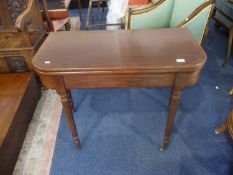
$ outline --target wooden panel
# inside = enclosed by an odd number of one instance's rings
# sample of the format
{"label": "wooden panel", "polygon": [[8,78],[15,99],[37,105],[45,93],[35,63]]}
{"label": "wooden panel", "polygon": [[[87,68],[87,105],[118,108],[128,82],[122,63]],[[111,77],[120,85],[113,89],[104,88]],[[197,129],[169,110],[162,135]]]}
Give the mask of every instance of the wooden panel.
{"label": "wooden panel", "polygon": [[0,121],[0,173],[5,175],[12,174],[14,167],[16,162],[24,139],[27,131],[27,129],[32,117],[37,103],[40,97],[40,90],[32,73],[22,73],[18,74],[0,74],[0,108],[1,110]]}
{"label": "wooden panel", "polygon": [[0,77],[0,107],[1,111],[0,122],[0,147],[2,143],[2,140],[6,135],[12,121],[13,121],[15,113],[16,113],[19,105],[23,97],[27,87],[32,77],[32,73],[27,73],[25,74],[11,74],[13,75],[7,74],[1,74]]}
{"label": "wooden panel", "polygon": [[22,37],[22,33],[18,32],[12,33],[14,32],[1,32],[0,35],[0,51],[5,51],[22,50],[35,49],[37,46],[39,41],[42,40],[43,40],[44,34],[42,33],[37,32],[33,32],[29,33],[28,37],[30,38]]}
{"label": "wooden panel", "polygon": [[146,88],[155,87],[169,87],[173,85],[174,83],[174,79],[175,75],[173,74],[160,74],[162,75],[156,74],[137,74],[128,74],[124,75],[74,75],[64,76],[64,80],[67,88],[112,88],[123,87],[121,88],[128,87],[148,87]]}
{"label": "wooden panel", "polygon": [[1,56],[0,58],[0,73],[5,73],[10,71],[10,70],[7,64],[3,58]]}
{"label": "wooden panel", "polygon": [[32,65],[31,61],[35,53],[38,49],[42,43],[45,38],[45,37],[42,33],[38,33],[34,32],[30,34],[30,36],[33,41],[34,42],[29,42],[26,38],[22,38],[21,34],[16,32],[15,33],[7,32],[1,32],[0,37],[0,72],[6,72],[4,73],[15,72],[22,72],[32,70]]}
{"label": "wooden panel", "polygon": [[[31,61],[32,57],[31,53],[36,52],[42,41],[44,39],[45,33],[43,26],[41,15],[37,5],[37,1],[33,0],[0,0],[0,57],[24,57],[28,67],[31,71]],[[8,59],[3,62],[1,59],[0,63],[0,72],[8,73],[11,72],[27,71],[29,69],[25,68],[22,70],[17,68],[22,67],[24,61],[22,58],[21,61],[17,58],[18,59],[10,60]]]}
{"label": "wooden panel", "polygon": [[0,0],[0,5],[1,3],[0,8],[0,31],[2,27],[3,28],[8,28],[12,27],[12,21],[10,16],[10,12],[9,11],[5,0]]}
{"label": "wooden panel", "polygon": [[188,77],[188,81],[186,85],[186,86],[190,86],[195,85],[198,81],[200,77],[201,70],[197,70],[199,71],[194,71],[193,73],[189,73],[188,75],[189,79]]}

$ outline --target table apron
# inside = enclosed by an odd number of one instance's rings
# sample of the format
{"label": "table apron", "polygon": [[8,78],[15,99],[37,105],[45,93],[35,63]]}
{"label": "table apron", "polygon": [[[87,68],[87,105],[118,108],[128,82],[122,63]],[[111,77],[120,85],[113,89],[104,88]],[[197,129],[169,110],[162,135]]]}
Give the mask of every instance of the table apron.
{"label": "table apron", "polygon": [[175,74],[173,73],[165,73],[161,74],[137,74],[105,75],[67,75],[63,76],[63,78],[65,85],[67,89],[76,88],[126,88],[137,87],[142,88],[147,87],[145,88],[156,87],[169,87],[173,86],[175,79]]}
{"label": "table apron", "polygon": [[163,74],[120,74],[114,75],[116,74],[110,75],[67,75],[63,76],[64,81],[67,89],[74,88],[123,88],[140,87],[138,88],[148,87],[146,88],[155,87],[169,87],[173,85],[175,80],[175,74],[173,73],[165,73]]}
{"label": "table apron", "polygon": [[48,89],[53,89],[58,90],[62,83],[66,89],[85,88],[144,88],[167,87],[173,87],[177,78],[181,76],[182,80],[185,77],[186,80],[183,86],[191,86],[197,83],[200,74],[200,70],[195,70],[197,71],[186,73],[155,73],[147,74],[149,73],[141,74],[94,74],[96,75],[90,74],[67,74],[59,75],[39,74],[44,86]]}

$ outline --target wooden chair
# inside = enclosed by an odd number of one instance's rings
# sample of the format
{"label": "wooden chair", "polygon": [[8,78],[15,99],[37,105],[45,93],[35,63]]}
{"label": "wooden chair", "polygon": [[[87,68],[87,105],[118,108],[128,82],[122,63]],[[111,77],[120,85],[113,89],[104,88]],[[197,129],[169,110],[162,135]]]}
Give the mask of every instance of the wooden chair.
{"label": "wooden chair", "polygon": [[[66,31],[67,30],[70,30],[70,24],[69,5],[71,0],[55,0],[57,1],[51,0],[41,0],[41,7],[44,18],[44,24],[47,31],[56,31],[61,30],[61,28],[65,26]],[[80,23],[81,19],[82,19],[81,4],[80,0],[78,0],[79,14],[79,18],[77,19],[77,23]]]}
{"label": "wooden chair", "polygon": [[28,71],[32,70],[31,60],[38,48],[39,48],[45,37],[45,32],[39,8],[36,0],[20,1],[0,0],[0,59],[0,73],[13,72],[21,72]]}
{"label": "wooden chair", "polygon": [[133,8],[129,10],[126,19],[126,29],[137,29],[160,28],[167,28],[172,27],[181,28],[185,27],[191,30],[196,40],[200,43],[202,43],[205,35],[207,34],[208,22],[212,12],[212,8],[215,0],[197,0],[193,1],[189,0],[160,0],[158,1],[152,1],[152,5],[147,5],[142,8]]}
{"label": "wooden chair", "polygon": [[[233,140],[233,109],[229,112],[228,117],[225,123],[220,128],[216,128],[215,131],[216,134],[220,134],[226,131],[227,130],[229,131],[230,135],[232,138]],[[229,95],[233,95],[233,88],[232,88],[229,93]]]}

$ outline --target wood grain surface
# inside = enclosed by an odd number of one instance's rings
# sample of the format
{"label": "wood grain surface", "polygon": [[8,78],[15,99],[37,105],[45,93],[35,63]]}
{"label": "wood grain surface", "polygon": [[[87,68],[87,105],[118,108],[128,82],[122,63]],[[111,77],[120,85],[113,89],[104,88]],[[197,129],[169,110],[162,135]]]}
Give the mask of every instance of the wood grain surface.
{"label": "wood grain surface", "polygon": [[0,107],[1,111],[0,120],[0,173],[5,175],[12,174],[15,165],[27,131],[27,129],[33,115],[35,108],[40,97],[40,90],[33,74],[33,73],[14,73],[9,74],[0,74]]}
{"label": "wood grain surface", "polygon": [[[140,74],[143,70],[148,71],[163,70],[167,72],[173,72],[178,69],[181,71],[192,71],[205,63],[206,56],[202,48],[194,39],[191,33],[188,29],[156,29],[154,30],[137,30],[123,31],[119,30],[115,31],[83,31],[65,32],[51,33],[46,40],[35,56],[33,62],[34,67],[37,71],[44,72],[81,72],[79,73],[87,72],[89,73],[97,71],[110,71],[127,72],[140,70]],[[183,64],[177,63],[176,59],[184,58],[186,62]]]}

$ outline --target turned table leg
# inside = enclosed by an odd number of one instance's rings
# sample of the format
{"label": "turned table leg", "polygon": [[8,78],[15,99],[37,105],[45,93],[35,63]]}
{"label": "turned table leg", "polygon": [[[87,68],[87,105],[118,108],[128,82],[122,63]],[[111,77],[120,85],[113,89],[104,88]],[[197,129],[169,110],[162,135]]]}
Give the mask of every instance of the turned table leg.
{"label": "turned table leg", "polygon": [[169,108],[167,121],[165,131],[164,139],[162,149],[161,147],[160,151],[163,151],[167,149],[169,142],[170,137],[172,132],[173,126],[173,124],[175,120],[176,113],[180,100],[181,93],[181,89],[173,88],[171,92],[169,104]]}
{"label": "turned table leg", "polygon": [[71,100],[72,101],[70,94],[70,91],[65,89],[59,89],[61,90],[57,91],[61,98],[61,100],[65,114],[66,118],[68,122],[69,127],[72,135],[74,144],[79,148],[80,148],[80,139],[79,139],[74,118],[73,113],[72,104]]}
{"label": "turned table leg", "polygon": [[60,94],[61,100],[63,107],[64,110],[66,115],[66,120],[67,118],[68,123],[73,139],[74,142],[77,147],[80,148],[80,139],[79,139],[77,131],[76,126],[73,115],[73,112],[71,104],[71,99],[69,97],[69,92],[68,94],[65,90],[63,94]]}

